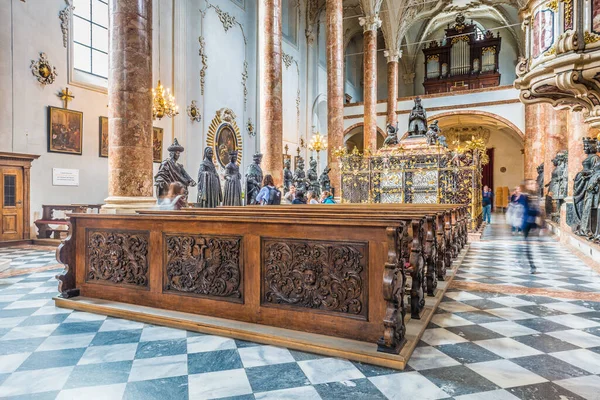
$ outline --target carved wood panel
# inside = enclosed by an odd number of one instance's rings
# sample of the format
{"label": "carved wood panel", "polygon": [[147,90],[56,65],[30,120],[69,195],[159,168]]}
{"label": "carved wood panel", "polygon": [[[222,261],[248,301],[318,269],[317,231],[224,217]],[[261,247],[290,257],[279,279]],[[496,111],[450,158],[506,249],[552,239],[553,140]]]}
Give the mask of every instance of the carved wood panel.
{"label": "carved wood panel", "polygon": [[181,234],[177,235],[164,235],[164,253],[166,258],[164,265],[164,291],[232,301],[243,303],[243,270],[241,237],[231,237],[187,235]]}
{"label": "carved wood panel", "polygon": [[286,239],[270,239],[262,238],[261,274],[262,288],[261,303],[275,305],[282,307],[298,307],[366,319],[368,306],[368,243],[335,242]]}
{"label": "carved wood panel", "polygon": [[149,232],[145,231],[110,230],[94,230],[88,229],[86,243],[86,281],[118,285],[125,285],[143,288],[147,288],[149,284],[148,272],[149,266],[148,254],[149,250]]}

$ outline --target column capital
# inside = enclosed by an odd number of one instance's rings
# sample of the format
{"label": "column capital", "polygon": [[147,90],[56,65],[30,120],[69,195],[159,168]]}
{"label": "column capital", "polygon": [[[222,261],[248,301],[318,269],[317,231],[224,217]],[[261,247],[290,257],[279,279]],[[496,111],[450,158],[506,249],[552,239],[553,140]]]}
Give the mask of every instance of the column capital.
{"label": "column capital", "polygon": [[413,72],[414,73],[409,73],[403,74],[403,79],[405,84],[409,84],[414,83],[414,80],[416,76],[417,75]]}
{"label": "column capital", "polygon": [[384,55],[387,59],[387,62],[398,62],[399,60],[402,56],[402,50],[399,50],[396,49],[392,50],[384,50]]}
{"label": "column capital", "polygon": [[381,20],[378,15],[379,14],[375,14],[373,15],[367,15],[363,17],[359,17],[359,25],[363,27],[363,31],[365,32],[370,31],[377,31],[381,26],[382,21]]}

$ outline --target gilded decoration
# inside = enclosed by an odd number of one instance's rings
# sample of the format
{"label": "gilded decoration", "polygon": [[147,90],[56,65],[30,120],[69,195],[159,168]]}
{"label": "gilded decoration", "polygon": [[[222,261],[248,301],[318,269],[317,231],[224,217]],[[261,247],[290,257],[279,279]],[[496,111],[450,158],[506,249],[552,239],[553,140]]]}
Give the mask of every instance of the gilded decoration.
{"label": "gilded decoration", "polygon": [[40,51],[38,60],[31,60],[30,68],[33,74],[36,78],[40,84],[45,85],[52,84],[55,80],[57,76],[56,68],[51,65],[47,57],[46,53]]}
{"label": "gilded decoration", "polygon": [[262,239],[262,303],[273,304],[286,307],[297,307],[328,312],[358,316],[366,319],[367,311],[368,278],[367,273],[368,243],[329,242],[305,240],[281,239]]}
{"label": "gilded decoration", "polygon": [[562,1],[564,5],[564,29],[565,31],[573,29],[573,0],[562,0]]}
{"label": "gilded decoration", "polygon": [[230,237],[187,235],[165,235],[165,248],[164,291],[219,298],[239,302],[243,301],[243,287],[242,282],[243,270],[241,256],[241,237]]}
{"label": "gilded decoration", "polygon": [[247,88],[248,70],[248,62],[244,60],[244,68],[242,74],[242,80],[244,99],[244,110],[246,110],[247,102],[247,98],[248,92]]}
{"label": "gilded decoration", "polygon": [[86,275],[86,281],[116,285],[126,285],[147,288],[149,279],[148,273],[149,263],[149,232],[114,230],[87,230]]}
{"label": "gilded decoration", "polygon": [[66,7],[62,10],[59,13],[60,24],[61,30],[63,37],[63,45],[66,49],[68,45],[69,30],[71,14],[75,7],[72,4],[72,0],[65,0]]}
{"label": "gilded decoration", "polygon": [[496,47],[483,47],[482,49],[482,53],[484,53],[488,52],[492,54],[496,54]]}
{"label": "gilded decoration", "polygon": [[230,162],[230,153],[234,151],[238,152],[237,164],[241,166],[241,161],[243,152],[242,139],[239,128],[235,120],[236,116],[234,112],[226,107],[218,110],[209,127],[207,137],[207,146],[212,147],[218,163],[223,169]]}
{"label": "gilded decoration", "polygon": [[287,70],[295,60],[294,60],[293,56],[290,55],[284,52],[282,52],[282,60]]}
{"label": "gilded decoration", "polygon": [[195,100],[192,100],[190,106],[188,106],[187,110],[187,114],[191,121],[194,122],[200,122],[201,120],[201,115],[200,110]]}
{"label": "gilded decoration", "polygon": [[201,94],[204,95],[206,72],[208,65],[208,58],[206,54],[205,45],[205,41],[202,35],[199,38],[199,43],[200,47],[199,52],[199,56],[201,57],[201,61],[202,67],[200,71]]}
{"label": "gilded decoration", "polygon": [[590,32],[586,31],[584,33],[584,40],[585,44],[591,44],[600,41],[600,36]]}
{"label": "gilded decoration", "polygon": [[460,41],[469,42],[469,38],[467,35],[463,35],[461,36],[457,36],[453,38],[452,37],[451,44],[454,44]]}
{"label": "gilded decoration", "polygon": [[427,58],[427,62],[432,61],[438,61],[439,63],[439,56],[438,54],[434,54],[432,55],[428,55]]}

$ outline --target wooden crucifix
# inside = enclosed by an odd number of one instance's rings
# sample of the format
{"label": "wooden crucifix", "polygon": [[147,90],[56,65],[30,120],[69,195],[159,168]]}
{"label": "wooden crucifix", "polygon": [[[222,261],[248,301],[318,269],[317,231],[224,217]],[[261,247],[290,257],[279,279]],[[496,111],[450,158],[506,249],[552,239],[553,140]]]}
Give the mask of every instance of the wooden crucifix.
{"label": "wooden crucifix", "polygon": [[67,87],[57,94],[58,97],[62,100],[64,104],[63,108],[68,109],[68,103],[76,97],[72,95],[72,92],[70,92],[68,87]]}

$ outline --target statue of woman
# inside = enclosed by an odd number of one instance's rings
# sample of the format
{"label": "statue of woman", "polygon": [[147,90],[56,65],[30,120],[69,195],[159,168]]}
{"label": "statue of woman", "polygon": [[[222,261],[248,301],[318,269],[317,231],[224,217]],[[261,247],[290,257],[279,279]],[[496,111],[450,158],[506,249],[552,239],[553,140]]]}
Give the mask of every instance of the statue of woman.
{"label": "statue of woman", "polygon": [[312,190],[318,198],[320,195],[320,189],[319,178],[317,170],[317,166],[318,164],[316,160],[311,157],[311,159],[309,163],[310,167],[307,172],[307,177],[309,184],[309,190]]}
{"label": "statue of woman", "polygon": [[256,153],[253,157],[253,163],[248,166],[246,173],[246,191],[245,195],[246,199],[246,205],[252,205],[256,204],[256,197],[260,191],[263,178],[263,173],[260,164],[262,160],[262,154]]}
{"label": "statue of woman", "polygon": [[298,161],[297,167],[294,173],[294,182],[296,189],[305,192],[307,191],[307,183],[306,174],[304,170],[304,159],[300,157]]}
{"label": "statue of woman", "polygon": [[415,104],[409,116],[409,123],[408,136],[422,136],[426,134],[427,128],[427,119],[426,112],[421,103],[420,97],[416,97],[414,101]]}
{"label": "statue of woman", "polygon": [[285,193],[289,192],[290,188],[293,184],[293,174],[291,170],[291,161],[290,159],[286,159],[284,163],[283,177],[284,187],[284,193]]}
{"label": "statue of woman", "polygon": [[230,163],[225,168],[225,181],[223,205],[226,206],[242,206],[242,201],[241,194],[242,190],[241,185],[241,175],[239,171],[239,166],[237,165],[238,151],[233,151],[229,153],[230,159]]}
{"label": "statue of woman", "polygon": [[551,195],[552,198],[558,195],[559,176],[561,175],[559,168],[558,169],[559,163],[559,153],[551,160],[554,166],[553,172],[552,170],[551,178],[550,182],[545,185],[548,189],[547,195]]}
{"label": "statue of woman", "polygon": [[200,165],[198,175],[198,195],[197,202],[201,208],[215,208],[219,206],[222,200],[222,194],[220,180],[213,162],[214,153],[212,147],[206,147],[204,153],[204,159]]}
{"label": "statue of woman", "polygon": [[598,227],[592,226],[592,216],[594,212],[598,213],[598,203],[599,197],[597,193],[599,184],[593,181],[600,179],[600,157],[596,154],[597,150],[597,139],[583,138],[584,153],[588,155],[582,162],[583,170],[577,173],[574,180],[573,194],[575,211],[580,221],[579,225],[574,232],[580,236],[591,237],[594,233],[599,235]]}

